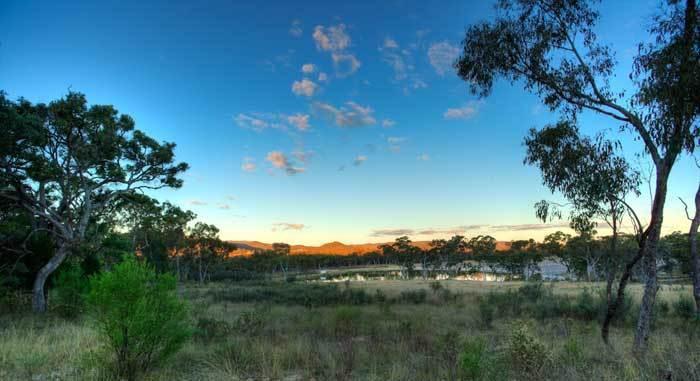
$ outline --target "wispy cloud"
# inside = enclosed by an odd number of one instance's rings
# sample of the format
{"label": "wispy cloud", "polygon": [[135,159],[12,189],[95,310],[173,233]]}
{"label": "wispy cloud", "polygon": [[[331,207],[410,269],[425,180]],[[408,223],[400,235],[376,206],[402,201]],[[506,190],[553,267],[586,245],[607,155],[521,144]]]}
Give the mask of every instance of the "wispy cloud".
{"label": "wispy cloud", "polygon": [[300,20],[296,19],[294,21],[293,19],[291,26],[289,30],[290,35],[297,37],[297,38],[302,36],[303,32],[302,26],[302,22]]}
{"label": "wispy cloud", "polygon": [[412,229],[380,229],[372,231],[371,236],[376,237],[395,237],[407,235],[412,235],[415,231]]}
{"label": "wispy cloud", "polygon": [[556,223],[551,223],[545,224],[541,223],[535,224],[526,224],[504,225],[498,225],[490,226],[489,228],[494,231],[525,231],[550,229],[559,228],[565,228],[569,227],[569,222],[558,222]]}
{"label": "wispy cloud", "polygon": [[345,105],[338,108],[327,103],[317,102],[313,102],[313,109],[317,112],[331,118],[338,127],[357,127],[375,125],[377,122],[373,114],[374,110],[368,106],[363,106],[351,101],[345,103]]}
{"label": "wispy cloud", "polygon": [[430,160],[430,156],[428,154],[424,153],[417,156],[417,160],[422,161],[428,161]]}
{"label": "wispy cloud", "polygon": [[241,165],[241,169],[246,172],[253,172],[255,171],[257,167],[253,158],[249,157],[245,157],[242,164]]}
{"label": "wispy cloud", "polygon": [[321,82],[327,82],[328,80],[328,75],[324,72],[320,72],[318,76],[318,81]]}
{"label": "wispy cloud", "polygon": [[288,116],[287,118],[288,122],[294,126],[300,131],[304,131],[309,130],[310,126],[309,120],[310,116],[307,114],[296,113],[298,114]]}
{"label": "wispy cloud", "polygon": [[382,122],[382,127],[388,128],[392,127],[396,125],[396,123],[394,120],[390,119],[383,119]]}
{"label": "wispy cloud", "polygon": [[307,64],[302,65],[302,72],[306,74],[310,74],[314,72],[316,69],[315,65],[311,63],[307,63]]}
{"label": "wispy cloud", "polygon": [[408,139],[404,137],[389,137],[387,138],[387,142],[389,145],[389,150],[393,152],[399,152],[401,149],[401,144],[405,142]]}
{"label": "wispy cloud", "polygon": [[367,156],[363,155],[358,155],[353,162],[354,167],[355,166],[359,166],[363,164],[364,162],[368,160]]}
{"label": "wispy cloud", "polygon": [[306,168],[296,166],[287,158],[285,154],[279,151],[272,151],[267,154],[266,159],[275,168],[284,170],[287,175],[293,175],[304,172]]}
{"label": "wispy cloud", "polygon": [[273,232],[278,231],[285,231],[292,230],[299,231],[308,228],[305,224],[299,223],[291,223],[283,222],[281,223],[276,223],[272,225],[272,230]]}
{"label": "wispy cloud", "polygon": [[189,201],[189,204],[195,206],[204,206],[208,205],[208,203],[204,201],[195,199]]}
{"label": "wispy cloud", "polygon": [[433,44],[432,44],[428,50],[428,54],[429,60],[438,75],[443,76],[448,72],[454,70],[452,66],[459,54],[459,49],[445,41]]}
{"label": "wispy cloud", "polygon": [[448,108],[443,115],[444,118],[450,120],[461,119],[465,120],[474,117],[478,113],[481,103],[472,101],[462,106],[457,108]]}
{"label": "wispy cloud", "polygon": [[254,130],[259,131],[270,128],[284,128],[284,125],[279,123],[274,120],[274,116],[258,114],[248,114],[240,113],[234,118],[234,122],[240,127]]}
{"label": "wispy cloud", "polygon": [[218,209],[227,210],[231,209],[231,206],[228,204],[224,203],[220,203],[216,205]]}
{"label": "wispy cloud", "polygon": [[350,37],[346,31],[346,27],[343,23],[338,25],[325,27],[321,25],[316,26],[312,36],[315,42],[317,49],[323,51],[330,52],[336,72],[337,77],[343,77],[348,76],[356,72],[360,68],[361,63],[354,54],[346,51],[351,43]]}

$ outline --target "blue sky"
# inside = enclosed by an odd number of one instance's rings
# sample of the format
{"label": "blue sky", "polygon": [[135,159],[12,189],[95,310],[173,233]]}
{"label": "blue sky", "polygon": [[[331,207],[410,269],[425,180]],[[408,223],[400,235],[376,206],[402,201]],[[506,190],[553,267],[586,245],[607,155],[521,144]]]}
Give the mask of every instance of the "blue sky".
{"label": "blue sky", "polygon": [[[558,118],[516,84],[498,82],[490,98],[477,100],[449,66],[457,51],[466,26],[493,15],[490,2],[440,1],[298,1],[233,2],[131,1],[3,1],[0,6],[0,85],[10,96],[45,102],[61,97],[70,89],[84,92],[92,104],[111,104],[135,118],[138,127],[157,139],[177,142],[177,158],[191,164],[183,189],[156,194],[196,212],[200,219],[220,226],[223,238],[315,244],[336,240],[353,243],[387,241],[404,232],[416,240],[461,235],[491,234],[498,239],[539,238],[559,227],[542,227],[534,216],[533,204],[542,198],[557,199],[541,186],[538,170],[523,166],[522,138],[530,127],[540,127]],[[656,2],[602,1],[599,29],[601,40],[614,46],[619,64],[614,86],[628,87],[627,75],[637,43],[647,35],[644,31]],[[667,231],[688,229],[678,196],[690,201],[697,184],[698,170],[686,156],[672,173],[665,224]],[[584,132],[608,131],[624,143],[625,153],[633,162],[642,145],[629,134],[617,133],[617,124],[588,113],[581,120]],[[650,196],[644,194],[632,203],[646,215]]]}

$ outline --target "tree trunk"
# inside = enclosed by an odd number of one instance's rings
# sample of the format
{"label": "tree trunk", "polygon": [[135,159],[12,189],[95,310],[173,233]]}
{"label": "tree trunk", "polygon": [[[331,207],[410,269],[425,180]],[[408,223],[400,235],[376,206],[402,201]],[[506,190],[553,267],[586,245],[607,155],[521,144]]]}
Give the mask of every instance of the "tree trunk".
{"label": "tree trunk", "polygon": [[[612,234],[610,246],[610,252],[607,259],[606,284],[606,303],[607,307],[605,319],[601,331],[602,340],[607,344],[609,344],[609,327],[614,315],[608,316],[607,312],[611,310],[615,301],[612,294],[612,288],[618,268],[617,262],[615,261],[617,254],[617,248],[618,234],[617,219],[615,206],[613,203],[611,208],[612,212]],[[616,305],[613,309],[617,309]]]}
{"label": "tree trunk", "polygon": [[670,168],[662,165],[657,166],[656,177],[657,175],[655,193],[646,240],[641,248],[644,270],[646,277],[644,285],[644,292],[638,318],[634,341],[634,351],[638,353],[642,353],[646,351],[653,315],[653,310],[658,289],[657,272],[657,265],[656,261],[658,244],[660,237],[663,220],[664,209],[667,192],[667,185]]}
{"label": "tree trunk", "polygon": [[58,268],[68,255],[69,251],[68,244],[64,243],[59,246],[57,250],[51,258],[39,271],[36,276],[33,286],[33,295],[32,308],[35,313],[45,313],[47,309],[47,302],[45,290],[45,284],[50,275]]}
{"label": "tree trunk", "polygon": [[700,257],[698,254],[697,240],[698,236],[698,230],[700,226],[700,186],[699,186],[695,196],[695,213],[690,226],[689,235],[690,256],[691,256],[693,275],[693,291],[696,308],[696,315],[700,320]]}

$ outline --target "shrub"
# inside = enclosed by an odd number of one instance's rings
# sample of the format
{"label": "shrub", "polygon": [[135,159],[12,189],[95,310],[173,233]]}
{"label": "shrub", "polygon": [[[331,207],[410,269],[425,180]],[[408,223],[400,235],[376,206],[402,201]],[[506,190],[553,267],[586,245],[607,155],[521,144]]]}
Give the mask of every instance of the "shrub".
{"label": "shrub", "polygon": [[681,294],[677,300],[673,304],[673,308],[676,315],[681,318],[689,320],[695,318],[695,303],[693,299],[690,295],[685,294]]}
{"label": "shrub", "polygon": [[197,321],[196,328],[194,332],[195,338],[208,342],[216,339],[220,339],[225,337],[232,331],[232,327],[228,322],[204,317],[200,317]]}
{"label": "shrub", "polygon": [[90,278],[90,290],[87,301],[96,320],[99,332],[106,342],[107,352],[112,351],[107,361],[113,363],[115,373],[118,377],[133,381],[140,373],[144,373],[179,350],[191,334],[191,329],[187,316],[186,305],[175,295],[176,281],[172,275],[158,275],[152,267],[138,262],[134,257],[128,256],[110,272],[105,272]]}
{"label": "shrub", "polygon": [[442,284],[438,281],[434,281],[429,284],[429,285],[433,293],[437,294],[438,292],[439,291],[444,288]]}
{"label": "shrub", "polygon": [[399,297],[399,301],[403,302],[407,302],[415,304],[419,304],[425,302],[427,298],[427,293],[425,289],[421,289],[419,290],[405,290],[400,293]]}
{"label": "shrub", "polygon": [[89,288],[89,283],[85,276],[83,271],[80,266],[72,263],[66,263],[58,274],[54,283],[54,293],[56,308],[57,312],[63,316],[68,317],[74,317],[80,314],[84,310],[85,304],[85,296]]}
{"label": "shrub", "polygon": [[524,375],[526,379],[541,379],[547,365],[550,363],[551,355],[543,343],[534,336],[527,325],[521,324],[512,331],[508,348],[508,352],[512,365]]}
{"label": "shrub", "polygon": [[495,307],[488,298],[480,298],[478,304],[479,314],[481,321],[486,328],[491,328],[495,317],[496,308]]}
{"label": "shrub", "polygon": [[467,340],[464,345],[463,349],[459,356],[459,363],[462,375],[467,380],[478,380],[482,379],[486,371],[489,367],[489,361],[490,357],[485,342],[483,338],[473,338]]}
{"label": "shrub", "polygon": [[538,282],[533,283],[529,283],[522,286],[517,290],[527,301],[535,302],[544,296],[545,296],[546,291],[542,283]]}

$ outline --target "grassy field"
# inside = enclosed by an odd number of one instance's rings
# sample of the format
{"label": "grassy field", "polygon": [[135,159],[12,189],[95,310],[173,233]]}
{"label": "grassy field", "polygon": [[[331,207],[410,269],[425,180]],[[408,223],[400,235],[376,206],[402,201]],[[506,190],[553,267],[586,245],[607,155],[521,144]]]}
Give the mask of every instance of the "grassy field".
{"label": "grassy field", "polygon": [[[586,304],[593,304],[599,284],[559,282],[537,289],[520,282],[497,283],[454,281],[433,282],[414,280],[410,281],[374,281],[332,285],[325,284],[287,283],[214,284],[184,287],[181,294],[190,301],[193,325],[198,329],[191,341],[168,362],[146,376],[151,380],[519,380],[537,379],[558,380],[700,380],[700,324],[677,315],[674,307],[681,295],[690,296],[690,286],[664,286],[659,294],[661,305],[655,325],[649,353],[639,360],[630,354],[635,306],[613,328],[611,346],[604,345],[600,339],[595,308],[587,319]],[[46,317],[35,317],[26,313],[0,315],[0,380],[74,380],[111,379],[101,368],[99,359],[103,349],[88,317],[66,319],[53,314]],[[639,295],[641,288],[633,284],[631,295]]]}

